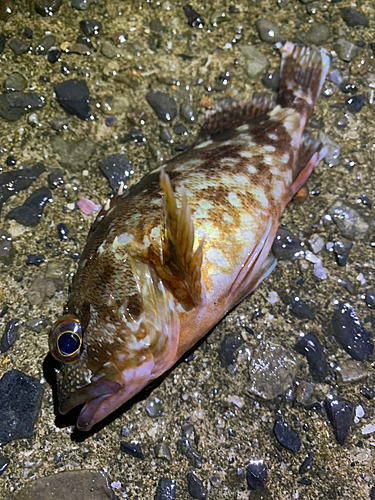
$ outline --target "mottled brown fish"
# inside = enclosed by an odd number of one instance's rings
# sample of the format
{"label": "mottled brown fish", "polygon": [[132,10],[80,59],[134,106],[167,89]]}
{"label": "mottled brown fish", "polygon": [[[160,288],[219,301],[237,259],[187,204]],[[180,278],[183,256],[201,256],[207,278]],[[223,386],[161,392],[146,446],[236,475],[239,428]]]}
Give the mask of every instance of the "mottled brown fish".
{"label": "mottled brown fish", "polygon": [[210,112],[197,142],[188,150],[146,176],[124,193],[119,192],[101,211],[91,229],[73,282],[66,313],[53,328],[49,338],[50,352],[61,362],[57,377],[58,397],[62,414],[84,403],[77,422],[78,429],[88,430],[168,369],[230,310],[256,288],[275,266],[275,260],[269,253],[282,214],[286,205],[305,182],[327,150],[321,143],[302,135],[307,121],[316,102],[329,67],[329,59],[324,50],[316,50],[287,43],[282,50],[280,89],[276,103],[266,98],[258,98],[248,103],[232,105]]}

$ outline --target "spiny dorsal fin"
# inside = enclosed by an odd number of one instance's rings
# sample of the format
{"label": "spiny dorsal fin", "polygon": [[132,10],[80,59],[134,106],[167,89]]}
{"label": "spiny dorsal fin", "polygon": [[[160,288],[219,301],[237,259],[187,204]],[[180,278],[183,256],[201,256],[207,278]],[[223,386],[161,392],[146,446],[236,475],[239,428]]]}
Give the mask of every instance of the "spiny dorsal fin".
{"label": "spiny dorsal fin", "polygon": [[185,191],[182,191],[181,209],[177,208],[176,201],[168,174],[162,169],[160,175],[160,183],[164,196],[165,225],[162,246],[162,257],[161,268],[156,270],[160,276],[168,285],[174,295],[186,310],[190,309],[202,303],[204,299],[204,293],[202,287],[201,276],[202,252],[204,237],[200,242],[198,247],[195,252],[193,251],[194,239],[194,227],[189,206],[188,205]]}
{"label": "spiny dorsal fin", "polygon": [[206,138],[207,136],[222,132],[236,127],[265,115],[276,106],[272,97],[267,94],[259,94],[250,101],[246,102],[237,102],[227,103],[225,102],[217,105],[214,109],[207,111],[206,116],[206,120],[201,130],[200,137],[202,139]]}

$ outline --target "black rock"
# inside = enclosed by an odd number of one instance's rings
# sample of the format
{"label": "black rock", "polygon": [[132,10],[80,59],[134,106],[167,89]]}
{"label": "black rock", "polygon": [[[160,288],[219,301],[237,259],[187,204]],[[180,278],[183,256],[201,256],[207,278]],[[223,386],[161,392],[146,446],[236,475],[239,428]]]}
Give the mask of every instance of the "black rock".
{"label": "black rock", "polygon": [[12,241],[11,235],[6,231],[0,228],[0,262],[8,266],[12,265],[15,253],[13,246]]}
{"label": "black rock", "polygon": [[0,117],[8,121],[16,121],[24,115],[33,111],[41,109],[45,104],[45,99],[40,94],[34,93],[11,92],[11,93],[0,94]]}
{"label": "black rock", "polygon": [[[370,47],[372,51],[372,54],[375,58],[375,43],[370,43]],[[1,50],[0,52],[1,54]]]}
{"label": "black rock", "polygon": [[27,257],[26,264],[27,265],[34,265],[39,266],[46,261],[45,256],[40,254],[31,254]]}
{"label": "black rock", "polygon": [[48,201],[52,195],[50,189],[43,187],[38,189],[26,200],[24,204],[13,209],[7,214],[5,218],[14,220],[20,224],[24,226],[30,227],[34,227],[38,225],[40,221],[45,206]]}
{"label": "black rock", "polygon": [[369,208],[370,210],[372,206],[372,203],[370,199],[365,195],[361,195],[357,200],[357,203],[361,204],[361,205]]}
{"label": "black rock", "polygon": [[47,179],[48,181],[48,186],[52,189],[54,189],[60,185],[64,183],[64,171],[60,170],[55,170],[49,174]]}
{"label": "black rock", "polygon": [[374,390],[366,386],[365,386],[361,388],[361,394],[368,399],[371,400],[374,398]]}
{"label": "black rock", "polygon": [[4,455],[0,455],[0,476],[3,474],[10,463],[10,459],[8,457]]}
{"label": "black rock", "polygon": [[70,74],[70,69],[67,63],[63,61],[61,63],[61,73],[66,76]]}
{"label": "black rock", "polygon": [[208,496],[207,495],[206,491],[202,482],[199,478],[192,473],[188,473],[187,475],[188,487],[189,494],[194,498],[200,500],[204,499]]}
{"label": "black rock", "polygon": [[230,373],[234,373],[236,366],[235,367],[236,359],[236,354],[239,348],[244,344],[244,340],[240,334],[235,335],[226,335],[222,341],[220,345],[219,353],[219,357],[222,364]]}
{"label": "black rock", "polygon": [[369,23],[369,22],[366,16],[362,13],[355,9],[351,8],[345,8],[341,9],[341,16],[344,21],[347,25],[349,27],[361,26],[368,27]]}
{"label": "black rock", "polygon": [[291,313],[295,315],[297,317],[303,319],[308,319],[313,320],[315,317],[315,313],[309,305],[297,295],[293,295],[290,299],[290,309]]}
{"label": "black rock", "polygon": [[98,21],[92,20],[81,20],[79,24],[81,29],[85,36],[90,37],[99,34],[102,28],[102,23]]}
{"label": "black rock", "polygon": [[62,53],[59,49],[55,48],[52,47],[48,52],[47,58],[48,62],[49,62],[52,64],[56,63],[59,59]]}
{"label": "black rock", "polygon": [[339,241],[335,241],[333,248],[335,255],[337,264],[340,266],[345,266],[347,262],[353,243],[349,240],[343,238]]}
{"label": "black rock", "polygon": [[154,500],[175,500],[176,498],[176,484],[175,480],[167,478],[161,478],[158,483],[158,486],[157,486],[155,495]]}
{"label": "black rock", "polygon": [[0,341],[0,352],[4,353],[10,349],[14,344],[18,338],[19,324],[19,319],[14,318],[7,322],[5,329]]}
{"label": "black rock", "polygon": [[57,84],[55,87],[56,96],[59,103],[68,113],[76,116],[84,120],[90,117],[89,97],[89,93],[87,85],[85,81],[73,79]]}
{"label": "black rock", "polygon": [[375,500],[375,486],[373,486],[370,492],[370,500]]}
{"label": "black rock", "polygon": [[272,247],[272,251],[276,258],[280,260],[289,260],[291,261],[300,257],[304,256],[304,245],[301,240],[289,231],[285,229],[279,227]]}
{"label": "black rock", "polygon": [[179,452],[187,457],[190,463],[193,467],[198,467],[198,468],[202,467],[202,458],[200,454],[193,449],[191,445],[189,440],[187,438],[183,438],[178,441],[177,442],[177,449]]}
{"label": "black rock", "polygon": [[7,201],[10,197],[27,188],[46,170],[42,163],[35,164],[35,165],[7,172],[0,174],[0,211],[3,203]]}
{"label": "black rock", "polygon": [[287,424],[282,416],[279,416],[276,421],[274,427],[274,433],[279,443],[285,448],[296,454],[299,450],[301,445],[300,443],[300,439],[297,432],[293,428]]}
{"label": "black rock", "polygon": [[347,108],[350,112],[354,113],[358,113],[362,108],[365,102],[366,97],[362,94],[358,94],[347,99],[346,102]]}
{"label": "black rock", "polygon": [[247,468],[246,477],[247,483],[250,490],[256,490],[264,487],[266,483],[267,479],[267,467],[263,460],[256,459],[251,461]]}
{"label": "black rock", "polygon": [[354,309],[351,305],[347,303],[339,302],[338,306],[333,314],[332,323],[333,334],[342,347],[356,360],[363,361],[372,355],[374,347],[373,342],[370,337],[370,333],[362,326]]}
{"label": "black rock", "polygon": [[67,227],[64,223],[61,223],[57,225],[57,230],[58,236],[60,240],[66,240],[68,236],[69,232],[69,231]]}
{"label": "black rock", "polygon": [[173,132],[178,135],[186,135],[187,133],[187,129],[182,123],[178,123],[173,126]]}
{"label": "black rock", "polygon": [[314,453],[309,453],[306,457],[304,461],[302,463],[299,468],[299,474],[304,474],[309,471],[310,471],[312,466],[314,455]]}
{"label": "black rock", "polygon": [[203,27],[205,24],[204,18],[198,13],[195,11],[191,5],[184,5],[183,9],[188,21],[187,21],[190,26],[193,27]]}
{"label": "black rock", "polygon": [[42,402],[44,388],[38,379],[29,376],[17,370],[10,370],[4,374],[0,381],[0,445],[3,446],[16,439],[31,438],[33,434],[33,429],[40,411]]}
{"label": "black rock", "polygon": [[11,155],[6,158],[6,165],[9,166],[14,166],[17,162],[17,158],[12,155]]}
{"label": "black rock", "polygon": [[16,53],[14,54],[21,55],[27,53],[30,49],[30,42],[25,40],[17,39],[11,39],[9,42],[9,47]]}
{"label": "black rock", "polygon": [[149,104],[156,114],[162,121],[167,122],[172,121],[177,115],[177,106],[175,100],[167,94],[159,91],[153,92],[151,91],[146,94],[146,99]]}
{"label": "black rock", "polygon": [[273,72],[275,73],[265,73],[263,77],[262,78],[262,82],[264,86],[268,89],[273,91],[276,92],[279,90],[280,80],[280,72],[278,71]]}
{"label": "black rock", "polygon": [[0,53],[1,55],[3,51],[4,51],[6,42],[6,38],[4,34],[0,33]]}
{"label": "black rock", "polygon": [[355,404],[344,399],[335,398],[331,399],[325,399],[325,406],[327,413],[329,419],[333,427],[334,434],[338,444],[343,445],[345,442],[349,433],[350,427],[352,423],[354,412]]}
{"label": "black rock", "polygon": [[9,306],[8,305],[4,305],[1,310],[0,313],[0,318],[4,317],[8,311],[9,310]]}
{"label": "black rock", "polygon": [[30,39],[34,38],[33,37],[33,30],[29,27],[25,27],[24,32],[25,36]]}
{"label": "black rock", "polygon": [[133,127],[129,132],[122,140],[123,143],[132,141],[136,143],[141,142],[145,142],[146,140],[141,130],[139,130]]}
{"label": "black rock", "polygon": [[62,0],[36,0],[35,3],[35,9],[40,15],[44,16],[48,16],[58,12],[62,4]]}
{"label": "black rock", "polygon": [[76,43],[81,45],[85,45],[87,47],[91,49],[93,48],[93,45],[90,38],[84,35],[79,35],[76,39]]}
{"label": "black rock", "polygon": [[358,90],[355,84],[352,83],[348,81],[344,81],[340,83],[339,88],[341,92],[348,94],[355,94]]}
{"label": "black rock", "polygon": [[125,441],[121,441],[120,444],[120,450],[125,453],[131,456],[142,460],[144,459],[144,455],[139,444],[130,443]]}
{"label": "black rock", "polygon": [[186,101],[185,101],[181,103],[180,108],[180,114],[183,119],[188,123],[196,121],[195,120],[195,114],[194,110],[190,104]]}
{"label": "black rock", "polygon": [[297,481],[299,484],[306,485],[310,485],[312,484],[312,480],[310,478],[304,477]]}
{"label": "black rock", "polygon": [[313,333],[308,333],[300,338],[296,346],[296,350],[307,358],[312,377],[317,381],[321,381],[325,378],[327,371],[327,366],[326,361],[322,347],[319,341]]}
{"label": "black rock", "polygon": [[370,307],[371,309],[375,309],[375,291],[373,290],[367,290],[365,296],[365,301],[369,308]]}
{"label": "black rock", "polygon": [[121,183],[126,181],[129,177],[130,171],[132,167],[132,163],[128,156],[124,154],[112,154],[104,159],[100,162],[99,167],[102,172],[109,182],[110,186],[114,190],[118,188]]}
{"label": "black rock", "polygon": [[56,40],[55,36],[51,35],[47,35],[41,39],[35,49],[35,53],[38,55],[46,55],[51,48],[55,45],[56,41]]}

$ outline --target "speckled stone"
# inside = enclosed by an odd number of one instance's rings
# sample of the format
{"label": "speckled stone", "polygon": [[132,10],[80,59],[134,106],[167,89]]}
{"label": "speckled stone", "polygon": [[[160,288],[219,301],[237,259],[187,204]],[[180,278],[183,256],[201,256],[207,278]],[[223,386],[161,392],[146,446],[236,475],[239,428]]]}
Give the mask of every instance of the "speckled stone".
{"label": "speckled stone", "polygon": [[24,115],[36,110],[41,109],[45,104],[45,99],[40,94],[36,93],[11,92],[0,95],[0,117],[10,122],[19,120]]}

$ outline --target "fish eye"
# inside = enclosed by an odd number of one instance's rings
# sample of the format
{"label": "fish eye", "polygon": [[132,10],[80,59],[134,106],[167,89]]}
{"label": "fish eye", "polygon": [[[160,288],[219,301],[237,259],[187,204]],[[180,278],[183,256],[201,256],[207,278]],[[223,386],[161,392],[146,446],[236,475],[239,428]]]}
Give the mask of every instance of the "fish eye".
{"label": "fish eye", "polygon": [[49,346],[51,354],[59,361],[66,363],[73,363],[78,360],[82,350],[82,339],[83,337],[81,324],[78,319],[70,316],[60,318],[54,326],[50,334],[49,341]]}

